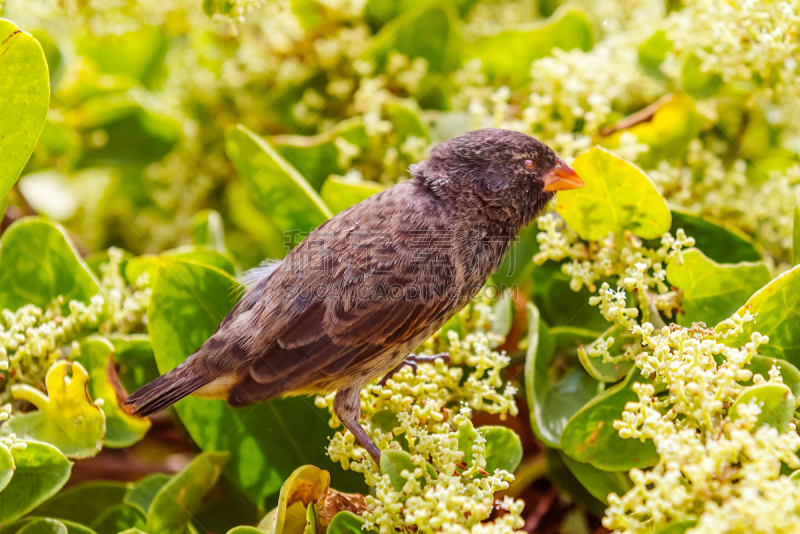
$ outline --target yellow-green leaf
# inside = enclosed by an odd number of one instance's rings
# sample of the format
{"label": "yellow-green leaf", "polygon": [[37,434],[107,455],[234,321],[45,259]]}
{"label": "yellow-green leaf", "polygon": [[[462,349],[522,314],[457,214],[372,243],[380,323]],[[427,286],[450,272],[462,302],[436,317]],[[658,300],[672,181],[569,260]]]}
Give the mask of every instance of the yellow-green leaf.
{"label": "yellow-green leaf", "polygon": [[706,257],[700,250],[692,249],[683,253],[683,264],[679,265],[673,261],[667,267],[667,278],[670,284],[682,290],[684,295],[682,302],[683,312],[678,315],[678,323],[689,327],[694,322],[703,322],[709,325],[714,325],[727,318],[741,306],[756,291],[771,280],[770,271],[763,262],[755,263],[720,264]]}
{"label": "yellow-green leaf", "polygon": [[609,233],[621,237],[626,229],[645,239],[657,238],[670,229],[671,214],[666,201],[658,192],[643,171],[633,164],[599,147],[595,147],[575,158],[573,167],[586,184],[585,188],[559,192],[556,209],[566,222],[583,239],[591,241],[607,237]]}
{"label": "yellow-green leaf", "polygon": [[38,140],[44,126],[50,97],[48,66],[41,45],[29,34],[22,31],[10,21],[0,19],[0,203],[5,201],[6,196],[24,168]]}
{"label": "yellow-green leaf", "polygon": [[[38,411],[17,415],[10,419],[2,428],[3,434],[15,433],[18,439],[28,439],[48,443],[56,447],[66,456],[74,458],[83,458],[96,455],[102,447],[105,430],[105,418],[103,412],[94,404],[87,391],[88,373],[80,364],[58,361],[48,370],[45,380],[47,395],[28,385],[23,384],[13,385],[11,391],[13,398],[27,401],[37,407]],[[67,376],[70,369],[72,376]]]}
{"label": "yellow-green leaf", "polygon": [[307,508],[311,503],[315,502],[327,491],[330,481],[330,476],[328,472],[307,464],[295,470],[286,480],[281,488],[277,507],[259,523],[258,528],[269,534],[302,534],[305,528],[307,515]]}
{"label": "yellow-green leaf", "polygon": [[774,383],[763,383],[758,385],[754,385],[745,390],[731,407],[729,413],[732,421],[740,418],[737,406],[753,404],[760,410],[755,428],[765,425],[769,425],[782,433],[786,431],[794,415],[795,399],[787,385]]}
{"label": "yellow-green leaf", "polygon": [[357,203],[383,190],[385,186],[376,182],[361,180],[352,180],[338,176],[333,175],[328,178],[323,185],[320,193],[322,198],[333,214],[337,214]]}
{"label": "yellow-green leaf", "polygon": [[4,525],[24,515],[57,492],[67,481],[71,472],[72,463],[56,448],[45,443],[29,442],[24,450],[11,450],[16,469],[14,475],[0,494],[0,524]]}

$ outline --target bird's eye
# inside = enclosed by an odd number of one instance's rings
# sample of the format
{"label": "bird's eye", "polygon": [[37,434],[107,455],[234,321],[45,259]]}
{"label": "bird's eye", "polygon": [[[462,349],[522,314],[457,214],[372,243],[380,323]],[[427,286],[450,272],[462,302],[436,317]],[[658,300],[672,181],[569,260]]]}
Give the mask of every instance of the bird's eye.
{"label": "bird's eye", "polygon": [[532,170],[536,168],[536,164],[534,161],[530,159],[526,159],[525,161],[524,159],[524,165],[526,169],[531,170]]}

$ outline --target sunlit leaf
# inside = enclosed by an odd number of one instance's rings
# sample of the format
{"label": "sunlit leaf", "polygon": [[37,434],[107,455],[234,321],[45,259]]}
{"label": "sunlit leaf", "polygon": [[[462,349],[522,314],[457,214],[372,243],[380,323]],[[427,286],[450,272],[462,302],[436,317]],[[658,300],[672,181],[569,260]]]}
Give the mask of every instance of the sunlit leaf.
{"label": "sunlit leaf", "polygon": [[572,7],[562,7],[549,18],[543,21],[518,25],[516,28],[500,30],[497,34],[482,36],[466,45],[466,57],[481,59],[483,71],[493,78],[498,78],[515,86],[531,78],[531,64],[534,60],[550,55],[554,47],[568,51],[576,48],[585,51],[591,50],[594,42],[591,24],[582,10]]}
{"label": "sunlit leaf", "polygon": [[[284,479],[297,467],[308,464],[321,465],[336,475],[337,487],[359,489],[363,487],[360,475],[350,472],[346,474],[326,456],[326,449],[331,431],[327,424],[327,416],[308,399],[301,397],[272,400],[241,409],[232,409],[223,401],[190,397],[176,403],[176,411],[189,433],[202,450],[230,450],[231,457],[225,472],[227,477],[257,505],[263,505],[264,499],[278,491]],[[148,311],[148,326],[159,370],[164,373],[175,367],[208,339],[235,303],[237,283],[225,273],[209,267],[178,260],[159,272],[153,285],[153,291]]]}
{"label": "sunlit leaf", "polygon": [[158,271],[178,259],[205,265],[216,268],[232,276],[235,276],[235,269],[229,257],[209,246],[186,246],[166,251],[160,254],[144,254],[128,261],[125,268],[125,276],[130,284],[136,284],[142,274],[147,273],[151,282]]}
{"label": "sunlit leaf", "polygon": [[713,71],[706,71],[702,70],[701,61],[695,53],[690,53],[685,55],[681,75],[682,87],[688,94],[696,98],[707,98],[711,96],[721,89],[723,85],[723,81],[720,75]]}
{"label": "sunlit leaf", "polygon": [[20,439],[33,440],[48,443],[58,448],[64,455],[74,458],[83,458],[95,455],[101,450],[105,433],[105,418],[103,412],[94,404],[87,391],[88,373],[79,363],[69,363],[65,361],[59,361],[50,366],[45,379],[47,395],[27,384],[16,384],[11,387],[12,396],[16,399],[24,400],[38,407],[37,411],[16,415],[0,428],[0,432],[6,435],[13,432]]}
{"label": "sunlit leaf", "polygon": [[606,471],[626,471],[634,467],[642,468],[654,465],[658,459],[658,454],[652,441],[641,442],[637,439],[623,439],[613,427],[613,421],[620,419],[627,402],[637,402],[638,398],[631,388],[634,382],[645,382],[637,368],[632,368],[625,380],[606,391],[588,403],[570,419],[563,431],[561,439],[562,450],[573,459],[583,463],[588,463],[599,469]]}
{"label": "sunlit leaf", "polygon": [[16,469],[14,475],[0,494],[0,524],[6,524],[26,514],[58,491],[67,481],[71,472],[72,463],[56,448],[45,443],[29,442],[24,450],[11,450]]}
{"label": "sunlit leaf", "polygon": [[128,529],[135,528],[142,530],[146,529],[145,515],[140,512],[137,508],[124,504],[118,504],[106,508],[91,522],[90,526],[98,534],[116,534]]}
{"label": "sunlit leaf", "polygon": [[[742,333],[726,338],[724,342],[730,346],[740,346],[750,341],[752,333],[756,331],[771,338],[769,343],[760,347],[759,350],[763,356],[787,360],[796,367],[800,364],[800,267],[795,267],[774,279],[755,293],[736,313],[743,317],[747,312],[756,316],[756,320],[744,323]],[[723,325],[718,325],[716,330],[721,330]]]}
{"label": "sunlit leaf", "polygon": [[[5,232],[0,240],[0,309],[15,310],[29,303],[46,308],[57,296],[63,296],[65,301],[63,311],[68,312],[68,302],[73,299],[88,304],[92,296],[100,293],[98,281],[73,246],[64,229],[59,225],[37,218],[24,218],[11,225]],[[24,279],[24,285],[17,282]]]}
{"label": "sunlit leaf", "polygon": [[62,523],[54,519],[46,518],[40,518],[29,522],[20,529],[18,531],[19,534],[68,534],[67,527]]}
{"label": "sunlit leaf", "polygon": [[376,531],[364,528],[365,520],[361,517],[349,511],[339,511],[333,518],[327,528],[327,534],[376,534]]}
{"label": "sunlit leaf", "polygon": [[45,56],[39,43],[29,34],[22,31],[9,21],[0,19],[0,98],[0,179],[0,205],[5,201],[6,197],[25,166],[37,142],[44,126],[48,107],[50,94],[48,68]]}
{"label": "sunlit leaf", "polygon": [[789,424],[793,418],[795,406],[795,399],[789,387],[785,384],[769,383],[762,383],[748,388],[743,392],[730,408],[729,413],[732,420],[737,420],[740,416],[738,406],[753,404],[760,410],[755,428],[765,425],[769,425],[782,433],[786,432]]}
{"label": "sunlit leaf", "polygon": [[145,334],[131,334],[129,335],[113,335],[108,338],[114,348],[114,360],[117,367],[117,374],[125,390],[130,393],[150,382],[159,376],[149,336]]}
{"label": "sunlit leaf", "polygon": [[158,26],[137,25],[137,29],[123,33],[115,32],[110,35],[97,35],[93,32],[87,32],[76,41],[77,53],[90,61],[101,73],[130,77],[146,85],[152,85],[159,68],[162,66],[171,42],[168,35]]}
{"label": "sunlit leaf", "polygon": [[159,490],[148,509],[146,525],[148,534],[178,534],[188,531],[189,525],[194,513],[198,510],[203,499],[215,484],[228,460],[229,454],[225,452],[208,452],[199,455]]}
{"label": "sunlit leaf", "polygon": [[556,209],[566,222],[583,239],[591,241],[606,238],[610,232],[619,238],[626,229],[645,239],[657,238],[670,229],[671,215],[666,200],[661,196],[645,174],[636,166],[599,147],[595,147],[575,158],[573,167],[586,184],[585,188],[560,192],[557,198]]}
{"label": "sunlit leaf", "polygon": [[337,214],[357,203],[385,189],[385,186],[376,182],[361,180],[353,180],[336,176],[330,176],[323,185],[320,193],[321,197],[333,214]]}
{"label": "sunlit leaf", "polygon": [[224,229],[220,213],[214,210],[204,210],[194,215],[192,229],[192,240],[195,245],[207,246],[219,253],[225,254],[226,250]]}
{"label": "sunlit leaf", "polygon": [[602,384],[588,375],[575,358],[561,362],[558,359],[559,354],[546,325],[540,321],[538,311],[535,306],[529,303],[527,309],[529,320],[528,346],[525,365],[525,387],[532,426],[537,436],[547,445],[557,448],[561,446],[562,432],[570,417],[602,390]]}
{"label": "sunlit leaf", "polygon": [[321,198],[301,175],[264,140],[240,125],[229,131],[226,137],[226,151],[238,171],[240,176],[252,191],[255,199],[273,223],[283,232],[308,232],[325,222],[332,215]]}
{"label": "sunlit leaf", "polygon": [[795,266],[800,265],[800,198],[795,199],[795,206],[793,212],[793,238],[792,261],[792,265]]}
{"label": "sunlit leaf", "polygon": [[309,465],[298,467],[286,480],[281,488],[277,507],[259,523],[258,528],[269,534],[301,534],[305,528],[307,513],[307,507],[318,500],[329,487],[330,477],[328,472]]}
{"label": "sunlit leaf", "polygon": [[695,322],[703,322],[709,325],[713,325],[729,317],[756,291],[770,281],[771,277],[769,270],[764,263],[720,264],[709,259],[698,248],[683,252],[683,264],[679,265],[673,261],[667,265],[667,279],[669,283],[683,291],[682,307],[684,311],[677,316],[678,324],[689,326]]}
{"label": "sunlit leaf", "polygon": [[83,341],[81,345],[81,355],[73,361],[84,366],[89,374],[88,391],[91,399],[95,401],[102,399],[101,409],[105,415],[106,423],[106,431],[104,443],[105,447],[119,448],[128,447],[141,439],[150,427],[150,420],[130,416],[121,409],[116,393],[107,377],[107,370],[109,359],[113,358],[114,347],[108,340],[98,337],[94,337]]}
{"label": "sunlit leaf", "polygon": [[638,55],[639,63],[643,69],[647,74],[656,78],[666,80],[667,76],[660,70],[660,66],[666,58],[666,56],[672,47],[672,43],[666,36],[666,31],[659,30],[641,44],[638,49]]}

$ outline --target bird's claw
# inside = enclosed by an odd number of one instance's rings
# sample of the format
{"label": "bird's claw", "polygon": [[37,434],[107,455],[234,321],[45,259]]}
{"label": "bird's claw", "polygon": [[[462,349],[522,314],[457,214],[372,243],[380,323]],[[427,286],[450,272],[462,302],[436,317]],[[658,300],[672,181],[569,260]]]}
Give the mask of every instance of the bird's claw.
{"label": "bird's claw", "polygon": [[396,367],[389,372],[380,380],[379,385],[384,386],[388,380],[402,368],[407,365],[411,366],[416,371],[419,363],[432,363],[440,359],[450,366],[451,360],[449,352],[442,352],[432,355],[421,354],[423,355],[412,354],[410,355]]}

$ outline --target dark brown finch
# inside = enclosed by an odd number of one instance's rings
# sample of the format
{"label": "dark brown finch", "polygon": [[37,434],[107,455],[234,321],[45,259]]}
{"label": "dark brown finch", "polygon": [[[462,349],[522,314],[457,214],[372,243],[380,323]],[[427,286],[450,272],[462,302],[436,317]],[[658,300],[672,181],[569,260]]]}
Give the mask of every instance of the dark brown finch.
{"label": "dark brown finch", "polygon": [[410,178],[345,210],[316,229],[280,262],[272,262],[245,273],[246,292],[214,334],[179,366],[133,393],[123,402],[133,414],[145,416],[166,408],[187,395],[226,399],[231,406],[237,407],[280,396],[336,392],[334,410],[341,421],[379,464],[380,452],[360,423],[360,392],[363,386],[396,368],[424,341],[473,298],[499,264],[518,231],[534,219],[559,190],[578,188],[584,185],[575,172],[542,143],[526,134],[498,129],[485,129],[462,134],[436,146],[427,160],[410,167]]}

